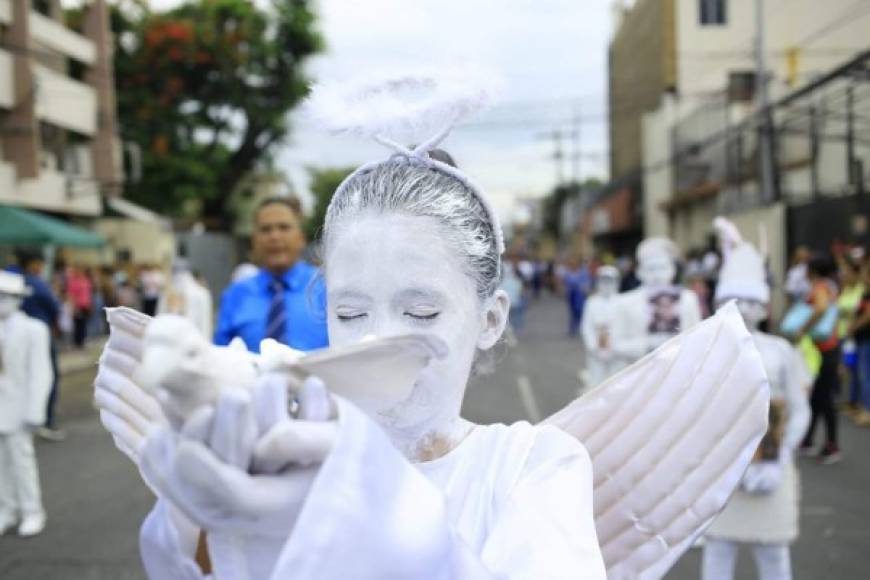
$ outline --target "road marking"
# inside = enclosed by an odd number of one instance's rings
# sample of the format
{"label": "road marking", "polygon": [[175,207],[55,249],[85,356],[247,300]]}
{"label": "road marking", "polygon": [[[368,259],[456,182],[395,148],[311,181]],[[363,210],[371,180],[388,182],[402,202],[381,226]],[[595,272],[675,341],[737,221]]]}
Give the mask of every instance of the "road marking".
{"label": "road marking", "polygon": [[532,423],[538,423],[541,419],[541,414],[536,401],[530,380],[526,375],[519,375],[517,378],[517,387],[527,416]]}

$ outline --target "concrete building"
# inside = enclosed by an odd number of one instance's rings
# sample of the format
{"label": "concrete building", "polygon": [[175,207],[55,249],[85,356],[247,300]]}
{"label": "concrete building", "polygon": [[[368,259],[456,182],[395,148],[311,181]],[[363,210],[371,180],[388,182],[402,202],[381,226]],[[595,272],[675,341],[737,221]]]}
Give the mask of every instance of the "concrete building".
{"label": "concrete building", "polygon": [[[726,213],[755,241],[766,231],[771,270],[778,276],[784,271],[788,250],[800,242],[823,248],[835,237],[842,240],[866,238],[866,224],[848,222],[848,215],[867,202],[864,192],[870,166],[868,110],[868,60],[863,56],[870,47],[870,5],[846,0],[832,0],[822,5],[811,0],[768,0],[764,2],[765,48],[773,144],[774,190],[763,192],[759,177],[759,138],[763,117],[757,115],[754,42],[756,26],[755,0],[674,0],[675,80],[672,90],[661,92],[657,108],[643,113],[641,121],[643,222],[645,235],[668,235],[685,248],[704,245],[713,216]],[[837,217],[837,226],[808,229],[806,222],[823,204],[827,215]]]}
{"label": "concrete building", "polygon": [[70,215],[95,216],[102,214],[102,196],[119,193],[123,175],[120,142],[118,137],[112,62],[112,47],[108,8],[105,0],[90,0],[83,6],[80,30],[74,30],[65,24],[60,0],[0,0],[0,203]]}

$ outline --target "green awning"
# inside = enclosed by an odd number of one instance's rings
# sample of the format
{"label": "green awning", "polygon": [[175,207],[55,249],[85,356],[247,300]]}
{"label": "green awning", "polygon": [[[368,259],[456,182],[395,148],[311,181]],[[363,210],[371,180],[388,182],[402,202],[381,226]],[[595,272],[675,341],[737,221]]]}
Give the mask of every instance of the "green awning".
{"label": "green awning", "polygon": [[51,217],[32,211],[16,207],[0,205],[0,245],[46,245],[88,247],[98,247],[104,245],[105,241],[102,236]]}

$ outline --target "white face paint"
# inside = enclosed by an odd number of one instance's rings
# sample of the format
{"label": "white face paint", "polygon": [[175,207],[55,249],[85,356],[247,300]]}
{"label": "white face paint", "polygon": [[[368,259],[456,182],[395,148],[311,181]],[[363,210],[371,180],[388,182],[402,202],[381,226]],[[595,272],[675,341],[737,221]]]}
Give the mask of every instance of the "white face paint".
{"label": "white face paint", "polygon": [[[355,401],[370,417],[382,426],[400,450],[411,458],[422,459],[437,454],[437,448],[452,448],[467,432],[470,425],[459,418],[461,404],[477,348],[490,348],[504,326],[496,314],[494,323],[478,300],[474,282],[463,270],[458,259],[446,244],[436,221],[427,218],[394,214],[362,216],[344,221],[333,236],[325,260],[325,272],[328,296],[328,325],[330,345],[339,346],[358,341],[367,335],[382,337],[421,332],[435,334],[447,343],[450,352],[445,359],[431,362],[422,372],[409,398],[390,408],[382,408],[375,402]],[[499,303],[506,313],[507,299]]]}
{"label": "white face paint", "polygon": [[648,254],[639,262],[637,274],[643,285],[651,287],[659,287],[671,285],[676,272],[676,268],[673,259],[665,252]]}
{"label": "white face paint", "polygon": [[737,299],[737,303],[738,309],[742,316],[746,325],[750,329],[756,329],[768,315],[767,306],[759,301],[743,299]]}
{"label": "white face paint", "polygon": [[597,281],[596,289],[598,294],[606,298],[614,295],[618,292],[619,286],[619,281],[617,278],[602,276]]}
{"label": "white face paint", "polygon": [[0,319],[6,319],[13,313],[19,310],[22,300],[20,297],[6,294],[0,294]]}

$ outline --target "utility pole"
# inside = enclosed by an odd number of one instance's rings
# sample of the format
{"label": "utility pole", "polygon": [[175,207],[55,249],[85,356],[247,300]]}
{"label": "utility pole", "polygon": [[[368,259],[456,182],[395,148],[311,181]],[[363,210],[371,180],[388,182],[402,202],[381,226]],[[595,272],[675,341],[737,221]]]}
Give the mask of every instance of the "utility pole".
{"label": "utility pole", "polygon": [[545,138],[553,140],[554,151],[552,157],[555,163],[556,173],[556,187],[560,187],[564,182],[564,174],[563,161],[565,156],[563,148],[562,137],[563,137],[561,129],[554,129],[552,132],[543,136]]}
{"label": "utility pole", "polygon": [[761,202],[769,203],[775,200],[775,192],[773,158],[773,128],[772,117],[769,107],[767,72],[765,49],[765,36],[764,0],[755,0],[756,16],[756,44],[755,48],[756,66],[756,107],[759,120],[759,178],[758,182],[761,190]]}
{"label": "utility pole", "polygon": [[573,183],[579,186],[581,179],[581,128],[582,124],[581,107],[578,103],[575,109],[574,115],[572,121],[572,179]]}

